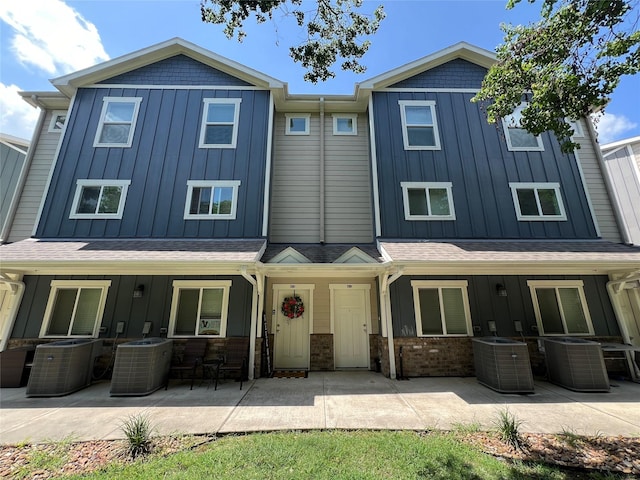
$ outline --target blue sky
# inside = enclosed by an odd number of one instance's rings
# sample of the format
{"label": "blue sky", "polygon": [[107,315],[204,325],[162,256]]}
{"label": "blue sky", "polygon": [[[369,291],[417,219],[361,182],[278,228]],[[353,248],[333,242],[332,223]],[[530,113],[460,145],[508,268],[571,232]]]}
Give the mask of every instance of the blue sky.
{"label": "blue sky", "polygon": [[[465,41],[491,51],[503,40],[500,23],[525,24],[539,19],[540,2],[531,5],[524,1],[512,10],[505,10],[506,0],[421,0],[365,1],[365,11],[373,11],[377,5],[384,4],[387,17],[382,23],[363,62],[369,68],[364,74],[358,75],[337,70],[336,79],[314,85],[303,81],[304,69],[288,57],[288,46],[300,43],[303,35],[292,20],[277,12],[273,21],[257,26],[252,19],[246,23],[247,38],[241,43],[234,39],[227,41],[220,26],[200,22],[199,0],[1,0],[0,5],[0,132],[26,139],[31,139],[38,113],[17,95],[17,91],[52,91],[51,79],[147,47],[174,37],[179,37],[288,83],[290,93],[351,94],[356,83],[390,70],[461,41]],[[601,144],[640,135],[640,76],[623,78],[598,126]],[[305,8],[313,8],[309,1]]]}

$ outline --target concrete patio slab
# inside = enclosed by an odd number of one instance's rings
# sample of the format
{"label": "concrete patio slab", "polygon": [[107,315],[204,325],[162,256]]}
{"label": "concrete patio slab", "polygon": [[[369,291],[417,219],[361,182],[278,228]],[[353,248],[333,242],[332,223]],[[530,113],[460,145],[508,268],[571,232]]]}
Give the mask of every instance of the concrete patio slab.
{"label": "concrete patio slab", "polygon": [[25,396],[26,388],[0,389],[0,444],[65,440],[122,439],[121,423],[133,414],[147,413],[159,434],[185,433],[200,434],[285,430],[328,429],[450,429],[462,424],[477,424],[486,429],[493,429],[497,414],[506,409],[522,421],[521,432],[557,433],[568,431],[589,435],[640,436],[640,384],[616,381],[609,393],[579,393],[542,381],[535,382],[535,393],[523,395],[498,393],[478,383],[475,378],[415,378],[405,381],[391,380],[373,372],[311,372],[307,378],[284,379],[264,378],[245,383],[241,391],[237,382],[227,381],[220,384],[217,391],[205,384],[190,390],[188,382],[172,381],[167,391],[159,390],[144,397],[110,397],[108,381],[98,382],[85,389],[63,397],[29,398]]}

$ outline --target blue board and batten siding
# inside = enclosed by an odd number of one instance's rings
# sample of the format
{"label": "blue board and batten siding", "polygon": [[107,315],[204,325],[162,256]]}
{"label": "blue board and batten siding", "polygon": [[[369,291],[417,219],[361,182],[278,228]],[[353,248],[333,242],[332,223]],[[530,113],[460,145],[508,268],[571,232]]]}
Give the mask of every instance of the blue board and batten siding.
{"label": "blue board and batten siding", "polygon": [[[24,276],[25,292],[10,338],[38,338],[51,288],[51,280],[108,280],[112,282],[108,290],[101,326],[106,327],[106,332],[101,334],[101,338],[111,338],[115,336],[117,322],[125,321],[125,333],[121,336],[132,338],[141,337],[144,322],[152,322],[152,329],[148,336],[161,336],[160,328],[168,328],[172,301],[174,280],[232,280],[229,295],[227,323],[227,337],[240,336],[250,336],[251,304],[253,289],[250,283],[240,276],[128,276],[105,275],[101,276]],[[140,284],[145,285],[143,298],[132,298],[132,291]]]}
{"label": "blue board and batten siding", "polygon": [[[269,122],[270,93],[264,90],[223,88],[172,88],[168,85],[173,72],[169,69],[164,77],[156,75],[155,79],[165,86],[154,89],[140,72],[119,76],[119,80],[130,84],[125,87],[83,88],[78,90],[68,123],[37,232],[40,238],[261,238]],[[122,219],[69,219],[78,179],[110,179],[130,181]],[[241,182],[238,191],[237,215],[235,220],[184,220],[188,180],[233,180]],[[94,147],[93,143],[100,118],[104,97],[142,97],[131,148]],[[205,98],[241,98],[237,144],[236,148],[198,148]],[[211,69],[211,78],[200,78],[202,82],[215,83],[215,79],[230,81],[223,73]],[[136,78],[147,82],[139,88],[129,86]]]}
{"label": "blue board and batten siding", "polygon": [[[381,215],[381,237],[391,238],[596,238],[597,234],[590,212],[579,169],[573,155],[563,154],[555,137],[547,133],[542,135],[544,151],[508,151],[501,123],[490,125],[478,104],[470,102],[475,93],[460,91],[439,91],[444,88],[457,89],[480,88],[482,68],[458,59],[392,86],[393,91],[381,91],[373,93],[373,110]],[[454,221],[407,221],[400,213],[404,211],[401,182],[452,182],[452,194],[456,217]],[[518,221],[509,182],[559,183],[567,221]],[[441,150],[404,150],[399,100],[434,100]]]}
{"label": "blue board and batten siding", "polygon": [[[436,276],[402,276],[389,287],[391,303],[394,337],[416,337],[416,325],[413,292],[411,280],[466,280],[468,284],[467,290],[472,325],[480,327],[482,331],[473,333],[474,336],[492,335],[488,328],[488,321],[495,321],[498,336],[516,337],[520,335],[515,328],[515,321],[521,321],[524,336],[538,335],[534,328],[537,324],[531,295],[527,280],[581,280],[595,335],[599,337],[616,337],[621,335],[606,287],[608,276],[543,276],[539,275],[525,276],[498,275],[494,276],[478,275]],[[507,296],[496,296],[496,284],[503,284],[507,291]]]}

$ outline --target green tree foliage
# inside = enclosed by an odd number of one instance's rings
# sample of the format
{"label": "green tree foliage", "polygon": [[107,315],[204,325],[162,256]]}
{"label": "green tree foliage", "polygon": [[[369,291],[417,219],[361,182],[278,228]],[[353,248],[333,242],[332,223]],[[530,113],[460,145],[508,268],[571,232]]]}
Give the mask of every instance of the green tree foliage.
{"label": "green tree foliage", "polygon": [[[478,94],[473,101],[486,102],[487,119],[492,123],[513,113],[525,95],[526,105],[522,112],[521,126],[536,135],[548,130],[554,132],[561,141],[563,151],[568,152],[579,146],[570,140],[573,130],[564,118],[577,119],[603,109],[623,75],[630,75],[640,72],[640,33],[637,29],[638,16],[637,1],[609,0],[542,0],[541,21],[524,26],[501,25],[505,34],[504,43],[497,47],[497,62],[489,71]],[[512,8],[522,0],[509,0],[507,8]],[[531,4],[537,0],[528,0]]]}
{"label": "green tree foliage", "polygon": [[303,11],[303,0],[202,0],[201,5],[202,21],[217,24],[225,24],[224,32],[227,38],[237,37],[240,42],[247,35],[243,27],[244,23],[250,16],[254,16],[258,24],[272,19],[275,12],[280,11],[285,15],[293,17],[299,27],[306,29],[307,40],[299,45],[289,47],[290,56],[308,70],[303,79],[315,83],[335,77],[332,67],[340,58],[342,69],[362,74],[367,68],[359,62],[370,46],[370,41],[362,38],[374,35],[385,15],[382,5],[377,7],[372,16],[358,13],[364,0],[317,0],[315,10]]}

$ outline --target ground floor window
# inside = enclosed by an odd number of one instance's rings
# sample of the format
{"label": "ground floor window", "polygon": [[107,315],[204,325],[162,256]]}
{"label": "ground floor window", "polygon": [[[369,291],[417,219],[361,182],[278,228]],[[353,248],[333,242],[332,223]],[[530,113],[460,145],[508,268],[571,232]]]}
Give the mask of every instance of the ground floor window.
{"label": "ground floor window", "polygon": [[226,333],[229,293],[231,284],[230,280],[201,281],[197,280],[176,281],[172,282],[174,288],[169,329],[170,336],[176,337],[191,336],[202,336],[225,337]]}
{"label": "ground floor window", "polygon": [[111,284],[109,280],[81,281],[73,281],[53,280],[51,284],[51,289],[46,309],[40,337],[97,337],[104,310],[107,291]]}
{"label": "ground floor window", "polygon": [[543,280],[541,281],[528,281],[539,331],[540,335],[593,335],[594,331],[583,289],[583,281],[573,280],[564,281]]}
{"label": "ground floor window", "polygon": [[471,320],[467,289],[468,281],[413,280],[412,282],[417,332],[418,336],[467,336],[471,334]]}

